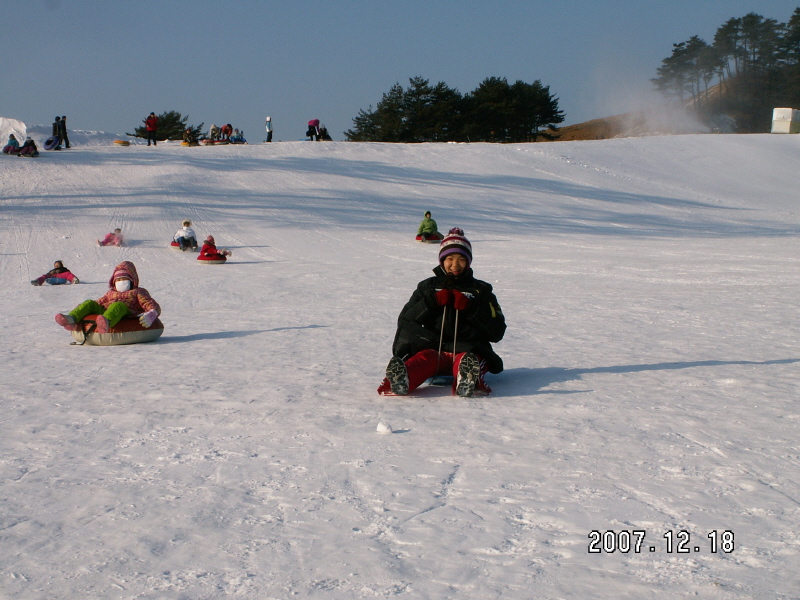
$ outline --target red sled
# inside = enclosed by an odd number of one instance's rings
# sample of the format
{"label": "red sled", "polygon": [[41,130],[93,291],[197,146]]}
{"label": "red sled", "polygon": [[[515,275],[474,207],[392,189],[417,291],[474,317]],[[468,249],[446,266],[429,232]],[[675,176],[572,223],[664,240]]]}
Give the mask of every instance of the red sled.
{"label": "red sled", "polygon": [[219,254],[217,255],[202,255],[198,256],[197,261],[201,264],[223,264],[227,261],[227,257],[223,255]]}
{"label": "red sled", "polygon": [[418,235],[415,237],[416,241],[428,243],[436,243],[441,241],[444,237],[441,233],[437,232],[432,234],[425,234],[425,240],[422,235]]}
{"label": "red sled", "polygon": [[[173,249],[180,250],[180,244],[176,241],[173,240],[169,246]],[[190,248],[190,250],[195,251],[198,249],[196,248]]]}

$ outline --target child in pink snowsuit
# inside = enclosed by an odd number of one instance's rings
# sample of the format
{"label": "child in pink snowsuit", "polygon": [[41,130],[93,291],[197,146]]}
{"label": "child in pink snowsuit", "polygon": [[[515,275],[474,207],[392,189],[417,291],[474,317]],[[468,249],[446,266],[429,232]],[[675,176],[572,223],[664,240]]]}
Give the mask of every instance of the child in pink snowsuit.
{"label": "child in pink snowsuit", "polygon": [[146,289],[139,287],[139,278],[134,264],[128,261],[123,261],[115,269],[109,281],[109,291],[97,300],[86,300],[68,313],[60,313],[55,316],[55,321],[69,331],[77,331],[80,327],[80,323],[87,315],[96,314],[97,333],[108,333],[124,316],[137,316],[143,328],[149,328],[161,313],[160,306],[150,295]]}
{"label": "child in pink snowsuit", "polygon": [[54,268],[47,273],[31,281],[31,285],[40,286],[46,282],[52,284],[62,284],[66,282],[73,284],[79,283],[79,279],[64,266],[62,261],[58,260],[54,264]]}
{"label": "child in pink snowsuit", "polygon": [[123,246],[124,240],[119,227],[112,232],[107,234],[106,235],[101,242],[101,240],[97,240],[97,244],[100,246],[114,245],[115,246]]}

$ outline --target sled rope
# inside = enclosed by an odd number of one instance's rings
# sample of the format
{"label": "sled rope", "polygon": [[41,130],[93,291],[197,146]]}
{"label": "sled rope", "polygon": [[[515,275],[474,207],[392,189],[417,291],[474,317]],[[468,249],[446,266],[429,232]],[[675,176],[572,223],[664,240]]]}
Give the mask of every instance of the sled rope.
{"label": "sled rope", "polygon": [[88,336],[95,330],[96,326],[96,322],[91,322],[87,330],[84,329],[83,324],[87,321],[81,321],[81,329],[83,336],[83,340],[79,342],[75,341],[71,342],[70,345],[84,345],[87,340]]}

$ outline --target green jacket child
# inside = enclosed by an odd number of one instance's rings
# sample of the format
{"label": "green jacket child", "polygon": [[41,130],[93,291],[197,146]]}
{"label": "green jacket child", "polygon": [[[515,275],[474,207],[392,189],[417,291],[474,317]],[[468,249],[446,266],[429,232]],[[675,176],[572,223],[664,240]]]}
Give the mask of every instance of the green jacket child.
{"label": "green jacket child", "polygon": [[435,240],[440,240],[444,237],[438,232],[438,227],[436,221],[431,218],[431,212],[427,210],[424,214],[424,218],[421,222],[418,228],[417,237],[420,241]]}

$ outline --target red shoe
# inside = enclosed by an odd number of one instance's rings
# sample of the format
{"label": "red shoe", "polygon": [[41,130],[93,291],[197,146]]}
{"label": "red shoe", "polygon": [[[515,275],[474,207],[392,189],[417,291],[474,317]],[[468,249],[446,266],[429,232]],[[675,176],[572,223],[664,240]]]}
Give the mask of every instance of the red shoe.
{"label": "red shoe", "polygon": [[109,324],[107,319],[103,315],[98,315],[95,320],[96,326],[96,332],[99,334],[104,334],[109,332]]}
{"label": "red shoe", "polygon": [[56,323],[64,328],[69,331],[76,331],[79,329],[79,325],[73,316],[69,314],[56,314],[55,319]]}

